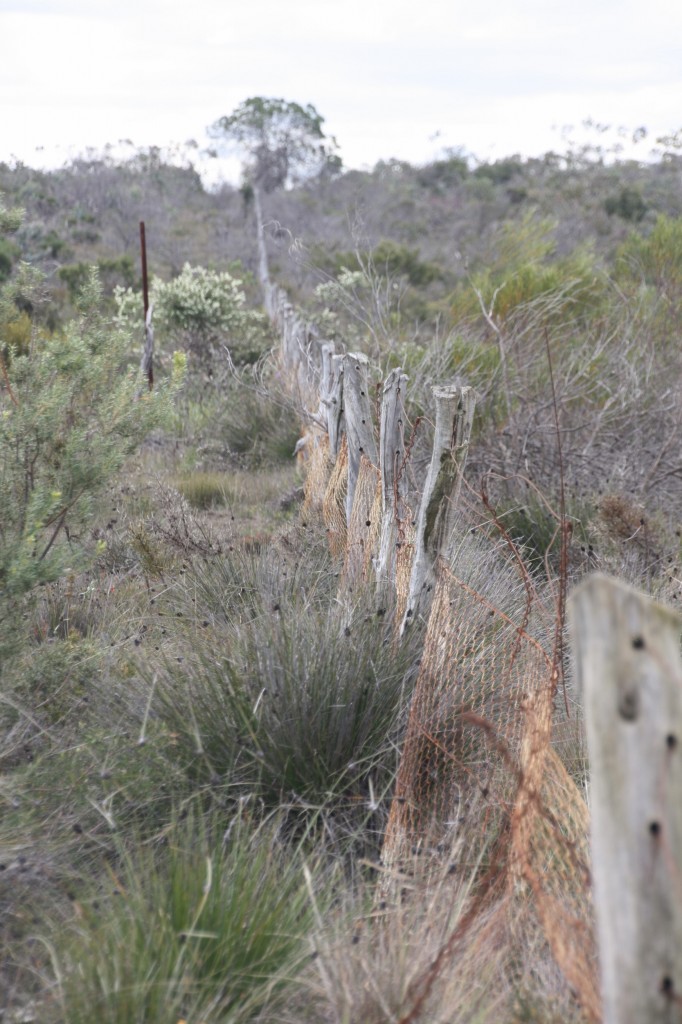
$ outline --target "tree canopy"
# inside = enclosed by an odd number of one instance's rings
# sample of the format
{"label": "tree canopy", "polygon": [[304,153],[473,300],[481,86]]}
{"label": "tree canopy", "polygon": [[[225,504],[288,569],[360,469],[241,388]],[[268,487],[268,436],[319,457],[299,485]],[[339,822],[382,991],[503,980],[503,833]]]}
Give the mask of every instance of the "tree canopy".
{"label": "tree canopy", "polygon": [[245,175],[248,182],[268,192],[326,171],[337,172],[342,162],[336,153],[337,143],[333,137],[325,135],[322,127],[324,119],[311,103],[304,106],[297,103],[275,98],[252,97],[242,102],[231,114],[218,119],[209,130],[214,138],[233,141],[242,147],[247,156]]}

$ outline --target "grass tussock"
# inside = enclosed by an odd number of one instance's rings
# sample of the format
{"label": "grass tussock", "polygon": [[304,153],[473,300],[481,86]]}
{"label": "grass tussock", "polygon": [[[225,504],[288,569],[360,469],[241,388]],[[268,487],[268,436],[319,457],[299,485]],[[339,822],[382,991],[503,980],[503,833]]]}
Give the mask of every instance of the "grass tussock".
{"label": "grass tussock", "polygon": [[230,820],[196,819],[191,812],[167,827],[155,843],[120,855],[101,891],[80,905],[80,913],[56,959],[55,999],[62,1019],[77,1024],[98,1020],[106,1024],[138,1022],[165,1024],[170,1020],[190,1019],[210,1023],[264,1020],[280,1007],[309,953],[307,937],[314,921],[299,854],[282,847],[276,822],[257,826],[240,814]]}

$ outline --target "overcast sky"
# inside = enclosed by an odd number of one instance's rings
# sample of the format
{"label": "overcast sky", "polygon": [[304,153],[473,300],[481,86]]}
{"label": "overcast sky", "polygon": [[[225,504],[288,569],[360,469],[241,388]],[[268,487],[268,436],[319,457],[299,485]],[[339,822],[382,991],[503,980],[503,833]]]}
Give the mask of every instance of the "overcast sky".
{"label": "overcast sky", "polygon": [[326,120],[325,129],[337,138],[345,166],[362,167],[393,157],[417,163],[433,159],[450,146],[487,159],[518,153],[529,155],[565,148],[559,128],[589,119],[631,130],[646,125],[651,139],[636,151],[645,159],[655,136],[682,128],[682,2],[678,0],[367,0],[0,0],[0,160],[18,158],[29,164],[62,162],[70,155],[126,138],[143,147],[195,140],[206,146],[205,127],[254,94],[314,104]]}

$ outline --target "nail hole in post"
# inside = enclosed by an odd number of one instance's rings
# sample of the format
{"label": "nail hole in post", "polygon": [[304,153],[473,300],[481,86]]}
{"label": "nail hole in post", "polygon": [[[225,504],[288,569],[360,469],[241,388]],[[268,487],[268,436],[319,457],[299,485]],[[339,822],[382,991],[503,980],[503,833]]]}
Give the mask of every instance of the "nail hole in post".
{"label": "nail hole in post", "polygon": [[627,721],[634,721],[638,715],[638,701],[636,692],[631,691],[622,694],[618,704],[618,710],[621,717]]}
{"label": "nail hole in post", "polygon": [[644,649],[645,645],[644,637],[639,636],[635,636],[632,641],[632,647],[636,650],[640,650]]}

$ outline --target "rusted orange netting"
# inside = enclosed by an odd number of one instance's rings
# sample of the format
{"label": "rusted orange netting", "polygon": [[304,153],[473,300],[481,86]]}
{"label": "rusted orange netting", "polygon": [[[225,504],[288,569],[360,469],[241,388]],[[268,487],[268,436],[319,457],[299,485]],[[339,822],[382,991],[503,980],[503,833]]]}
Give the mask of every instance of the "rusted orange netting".
{"label": "rusted orange netting", "polygon": [[337,458],[331,470],[324,496],[322,508],[329,546],[333,557],[340,558],[344,556],[346,548],[347,533],[345,503],[348,473],[348,462],[347,441],[344,435]]}
{"label": "rusted orange netting", "polygon": [[[588,1021],[600,1020],[588,853],[588,815],[582,792],[552,745],[552,727],[557,699],[555,671],[547,650],[547,628],[534,615],[530,604],[502,578],[484,593],[441,563],[411,708],[382,857],[388,880],[447,855],[453,844],[464,845],[469,862],[495,864],[499,882],[508,893],[509,927],[532,929],[562,972]],[[448,970],[446,956],[438,970]]]}

